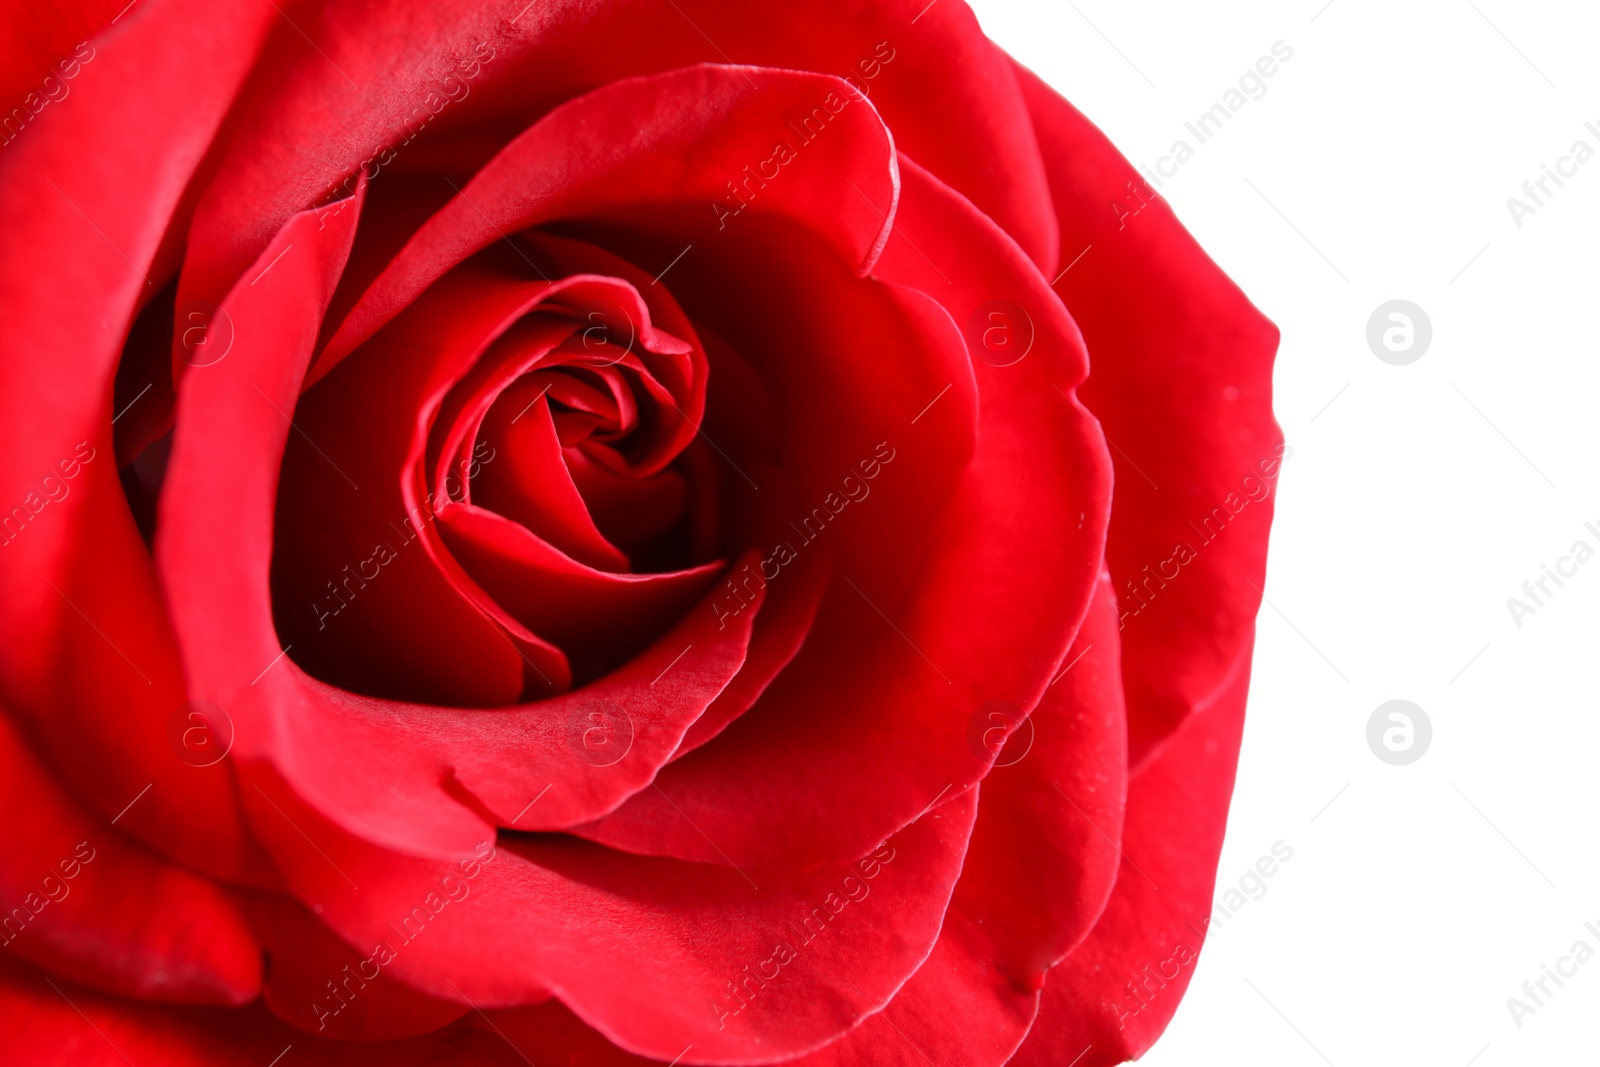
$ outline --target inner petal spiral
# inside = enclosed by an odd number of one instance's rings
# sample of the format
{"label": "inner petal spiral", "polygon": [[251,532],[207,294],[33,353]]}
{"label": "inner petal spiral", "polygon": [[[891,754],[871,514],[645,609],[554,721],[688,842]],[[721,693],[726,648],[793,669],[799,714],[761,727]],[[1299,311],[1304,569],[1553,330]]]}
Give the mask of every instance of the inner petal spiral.
{"label": "inner petal spiral", "polygon": [[[458,266],[303,397],[282,470],[273,574],[275,617],[296,661],[328,682],[371,694],[437,702],[494,704],[558,692],[616,668],[682,616],[725,566],[718,557],[716,469],[699,457],[696,436],[705,405],[707,362],[694,331],[669,295],[628,263],[591,245],[527,233]],[[445,641],[427,649],[419,631]]]}

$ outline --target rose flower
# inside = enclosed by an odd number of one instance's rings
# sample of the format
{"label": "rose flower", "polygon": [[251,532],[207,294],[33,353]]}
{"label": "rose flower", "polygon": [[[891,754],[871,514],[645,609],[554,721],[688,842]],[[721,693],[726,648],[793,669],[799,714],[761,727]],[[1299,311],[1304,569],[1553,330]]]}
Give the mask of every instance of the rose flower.
{"label": "rose flower", "polygon": [[10,828],[0,848],[0,1059],[13,1064],[1022,1064],[1112,1064],[1144,1052],[1170,1019],[1201,947],[1238,749],[1281,438],[1269,411],[1275,333],[1093,125],[985,38],[960,0],[854,0],[829,6],[664,0],[420,3],[415,0],[60,0],[0,19],[0,439],[0,787]]}

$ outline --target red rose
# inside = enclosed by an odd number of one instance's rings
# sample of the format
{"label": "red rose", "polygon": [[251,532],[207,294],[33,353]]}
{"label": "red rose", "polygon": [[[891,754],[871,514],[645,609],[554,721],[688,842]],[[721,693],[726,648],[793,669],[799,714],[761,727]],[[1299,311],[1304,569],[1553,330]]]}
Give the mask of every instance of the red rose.
{"label": "red rose", "polygon": [[486,5],[384,0],[216,4],[185,0],[78,0],[8,17],[0,43],[0,322],[0,766],[9,826],[0,854],[0,1046],[6,1063],[306,1063],[1104,1064],[1141,1054],[1169,1020],[1199,952],[1233,775],[1280,447],[1268,400],[1276,335],[1092,125],[984,38],[958,0],[860,0],[826,9],[699,0]]}

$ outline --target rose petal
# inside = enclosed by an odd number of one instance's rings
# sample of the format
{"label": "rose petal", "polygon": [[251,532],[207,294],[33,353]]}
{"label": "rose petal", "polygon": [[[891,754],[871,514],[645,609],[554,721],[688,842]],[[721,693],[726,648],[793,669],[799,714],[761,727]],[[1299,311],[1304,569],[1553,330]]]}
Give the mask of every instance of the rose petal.
{"label": "rose petal", "polygon": [[[540,390],[551,388],[550,382],[531,381],[505,393],[506,406],[492,409],[484,433],[493,455],[504,460],[475,481],[468,492],[482,508],[512,520],[561,553],[586,566],[600,570],[625,571],[630,567],[626,556],[603,537],[590,514],[587,504],[572,476],[546,399]],[[566,375],[545,375],[552,380]]]}
{"label": "rose petal", "polygon": [[[1055,235],[1042,167],[1002,53],[986,39],[965,4],[926,5],[925,0],[852,0],[832,8],[825,33],[805,7],[766,7],[758,20],[737,0],[654,5],[551,4],[507,18],[499,9],[421,4],[411,0],[329,0],[314,17],[283,27],[234,120],[235,133],[219,160],[217,179],[197,212],[178,306],[205,310],[215,305],[288,217],[370,160],[401,178],[407,169],[429,169],[462,181],[506,141],[563,101],[607,83],[702,62],[746,63],[786,69],[746,74],[769,98],[794,69],[849,76],[868,94],[912,156],[924,160],[1011,232],[1044,267],[1055,264]],[[735,159],[715,187],[772,152],[764,133],[751,154]],[[792,113],[801,117],[822,106],[829,90],[809,94]]]}
{"label": "rose petal", "polygon": [[[832,560],[825,552],[796,562],[788,581],[767,584],[760,614],[756,617],[750,647],[742,669],[699,718],[689,728],[673,758],[678,758],[711,740],[752,706],[793,659],[810,633],[832,575]],[[730,581],[748,573],[741,567]]]}
{"label": "rose petal", "polygon": [[[1131,756],[1137,768],[1188,715],[1227,685],[1247,652],[1261,595],[1274,483],[1283,454],[1282,435],[1271,412],[1271,371],[1279,333],[1203,252],[1160,199],[1100,132],[1034,75],[1017,68],[1049,171],[1066,257],[1089,247],[1082,261],[1060,276],[1055,287],[1082,328],[1096,368],[1082,395],[1116,445],[1117,497],[1106,554],[1124,614],[1124,673],[1128,696]],[[1130,214],[1138,207],[1129,183],[1148,204],[1125,220],[1105,205],[1124,203]]]}
{"label": "rose petal", "polygon": [[[542,1000],[548,990],[620,1047],[667,1061],[694,1044],[694,1060],[704,1063],[768,1062],[807,1051],[832,1039],[890,999],[931,950],[971,832],[977,801],[970,791],[953,797],[856,864],[804,874],[627,855],[570,838],[505,840],[457,863],[419,860],[380,850],[336,831],[265,774],[258,800],[281,809],[260,822],[270,848],[285,859],[298,896],[323,902],[323,919],[354,944],[389,944],[392,972],[420,990],[486,1009]],[[316,844],[312,852],[290,821]],[[750,982],[740,999],[732,988]]]}
{"label": "rose petal", "polygon": [[123,995],[179,1003],[242,1004],[258,995],[261,981],[260,951],[244,920],[227,895],[216,884],[150,855],[80,806],[31,753],[8,718],[0,712],[0,809],[12,813],[4,850],[0,848],[0,901],[11,907],[0,926],[0,941],[11,955],[29,961],[57,975]]}
{"label": "rose petal", "polygon": [[[286,249],[299,244],[303,256],[284,255],[256,286],[244,285],[224,305],[241,329],[231,358],[187,376],[181,388],[177,443],[168,476],[158,557],[186,655],[193,690],[229,710],[238,727],[235,759],[273,761],[303,793],[343,826],[385,843],[427,854],[457,854],[483,838],[486,815],[530,829],[593,820],[649,781],[680,743],[684,729],[714,698],[742,664],[754,611],[723,629],[709,608],[698,609],[623,669],[587,690],[510,712],[428,708],[355,696],[304,676],[278,645],[268,610],[266,562],[273,528],[272,487],[289,428],[281,406],[294,402],[325,301],[357,213],[329,209],[299,215],[279,239]],[[597,713],[618,729],[631,717],[632,748],[614,766],[573,745]],[[510,319],[528,298],[513,287],[500,293]],[[528,810],[547,786],[553,790],[542,806]],[[231,536],[226,554],[207,550]]]}
{"label": "rose petal", "polygon": [[[721,346],[711,353],[711,392],[729,412],[711,411],[706,435],[729,473],[726,509],[735,542],[753,544],[772,556],[783,542],[799,553],[827,544],[846,571],[872,574],[878,596],[892,600],[906,589],[935,522],[948,505],[972,455],[979,405],[965,346],[943,310],[924,294],[866,277],[812,231],[775,220],[751,217],[729,228],[707,256],[686,259],[672,270],[675,298]],[[656,242],[609,228],[596,234],[642,260],[661,255]],[[740,409],[749,406],[753,417],[766,408],[776,425],[770,438],[743,431]],[[883,455],[897,455],[892,475],[877,476]],[[916,449],[895,448],[909,431],[922,438]],[[845,586],[846,600],[853,614],[861,605]],[[736,438],[721,437],[724,423],[740,431]],[[732,373],[725,389],[716,387],[726,368]],[[759,471],[764,460],[777,469]]]}
{"label": "rose petal", "polygon": [[251,922],[270,959],[264,1001],[274,1014],[307,1032],[338,1040],[373,1041],[412,1037],[437,1031],[470,1011],[467,1005],[426,996],[392,977],[377,962],[338,938],[307,909],[288,896],[264,893],[240,894]]}
{"label": "rose petal", "polygon": [[[802,102],[847,90],[837,78],[790,71],[763,71],[766,90],[758,93],[742,68],[705,65],[612,83],[561,106],[512,141],[466,185],[459,196],[425,224],[363,296],[327,346],[318,368],[322,373],[399,312],[417,294],[461,260],[514,231],[565,218],[618,220],[667,231],[690,242],[715,240],[720,218],[707,206],[727,196],[723,174],[738,174],[742,164],[771,155],[773,131],[784,132],[785,116]],[[859,103],[839,116],[837,137],[819,138],[815,149],[790,164],[815,178],[777,183],[751,206],[757,214],[790,217],[816,229],[831,245],[866,269],[886,236],[885,216],[875,204],[893,204],[895,180],[891,140],[876,111]],[[817,179],[843,170],[855,176],[873,202],[838,201],[832,185]],[[648,220],[638,217],[640,205],[659,205]]]}
{"label": "rose petal", "polygon": [[[0,100],[19,103],[31,117],[68,98],[85,61],[92,62],[98,53],[87,41],[98,34],[121,10],[126,0],[45,0],[12,11],[0,26]],[[4,145],[26,132],[29,125],[18,123],[11,112],[12,125],[3,128]]]}
{"label": "rose petal", "polygon": [[1020,1067],[1051,1067],[1086,1048],[1082,1065],[1105,1067],[1141,1056],[1166,1028],[1192,976],[1210,909],[1239,749],[1249,677],[1247,664],[1209,705],[1195,710],[1151,759],[1130,779],[1122,845],[1124,857],[1114,892],[1100,920],[1084,942],[1047,976],[1037,1022],[1012,1063]]}
{"label": "rose petal", "polygon": [[704,600],[681,623],[621,669],[574,693],[511,708],[490,710],[433,707],[362,697],[322,684],[292,668],[260,698],[264,714],[276,701],[287,727],[274,748],[260,751],[242,744],[239,756],[270,758],[323,813],[353,833],[391,847],[426,855],[458,855],[499,825],[526,830],[560,829],[599,817],[645,786],[677,749],[689,724],[698,718],[741,666],[756,609],[724,628]]}
{"label": "rose petal", "polygon": [[[842,1039],[793,1063],[798,1067],[952,1064],[997,1066],[1006,1062],[1030,1030],[1046,971],[1086,937],[1102,911],[1117,876],[1125,774],[1125,723],[1118,665],[1115,600],[1104,579],[1069,657],[1070,667],[1052,685],[1029,718],[995,755],[997,768],[984,780],[971,844],[935,951],[889,1005]],[[974,718],[974,731],[1008,729],[1009,708]],[[972,734],[975,743],[988,743],[981,733]]]}
{"label": "rose petal", "polygon": [[295,1067],[526,1067],[526,1059],[498,1035],[461,1027],[403,1041],[364,1043],[327,1040],[303,1033],[277,1020],[260,1004],[238,1009],[179,1008],[124,1000],[51,979],[15,962],[0,960],[0,1014],[8,1022],[0,1031],[0,1061],[46,1067],[162,1067],[270,1067],[276,1057],[291,1053]]}
{"label": "rose petal", "polygon": [[[136,308],[163,280],[153,262],[176,205],[255,56],[273,11],[253,6],[223,11],[187,0],[172,0],[131,12],[93,42],[94,54],[71,81],[71,96],[37,117],[0,157],[0,319],[6,323],[6,357],[0,364],[0,514],[7,520],[0,546],[0,684],[15,712],[36,726],[44,750],[87,804],[108,820],[152,781],[152,794],[119,825],[150,847],[202,870],[255,881],[266,877],[246,833],[226,770],[202,773],[178,759],[168,745],[167,720],[183,710],[182,680],[147,550],[131,518],[114,467],[109,406],[118,351]],[[91,24],[73,15],[61,29],[82,34]],[[40,268],[39,249],[51,249],[51,268]]]}
{"label": "rose petal", "polygon": [[[847,574],[841,597],[859,599],[856,610],[872,629],[851,632],[854,656],[815,652],[816,636],[753,709],[715,741],[664,768],[656,790],[641,793],[615,815],[582,831],[617,847],[713,862],[801,865],[844,860],[915,817],[921,806],[982,779],[990,766],[968,747],[963,732],[972,713],[995,698],[1033,708],[1062,662],[1095,587],[1110,496],[1110,464],[1097,426],[1072,397],[1087,368],[1076,327],[1022,251],[972,205],[904,158],[899,215],[875,274],[931,292],[957,321],[968,322],[989,300],[1006,299],[1030,313],[1035,344],[1025,358],[1006,367],[974,360],[980,415],[977,449],[904,602],[876,601],[874,574]],[[927,447],[924,421],[896,433],[905,453]]]}
{"label": "rose petal", "polygon": [[478,583],[528,629],[560,647],[593,678],[635,654],[689,610],[727,567],[721,560],[672,573],[622,574],[590,568],[554,549],[522,526],[476,506],[456,504],[438,511],[439,529],[446,545]]}

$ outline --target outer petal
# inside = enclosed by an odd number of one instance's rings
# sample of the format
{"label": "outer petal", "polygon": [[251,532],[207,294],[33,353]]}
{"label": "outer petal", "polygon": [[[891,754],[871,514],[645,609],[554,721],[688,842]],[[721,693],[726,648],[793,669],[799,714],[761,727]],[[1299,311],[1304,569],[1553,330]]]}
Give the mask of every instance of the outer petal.
{"label": "outer petal", "polygon": [[1245,665],[1212,703],[1197,709],[1130,783],[1122,848],[1125,856],[1114,892],[1098,924],[1079,948],[1047,976],[1038,1019],[1012,1063],[1020,1067],[1055,1067],[1081,1055],[1080,1067],[1108,1067],[1142,1055],[1166,1028],[1192,976],[1210,909],[1241,737],[1250,670]]}
{"label": "outer petal", "polygon": [[320,902],[322,918],[347,940],[388,958],[391,973],[432,995],[487,1008],[527,1004],[553,994],[612,1042],[635,1053],[668,1061],[695,1046],[683,1062],[719,1064],[767,1063],[804,1053],[833,1039],[890,999],[930,952],[962,863],[977,806],[972,790],[953,797],[856,863],[802,874],[628,855],[569,838],[503,840],[455,863],[419,860],[378,849],[334,830],[280,784],[262,776],[260,806],[271,805],[259,825],[301,898]]}
{"label": "outer petal", "polygon": [[[978,816],[960,879],[933,953],[886,1007],[876,1012],[860,997],[857,1007],[865,1020],[854,1030],[815,1053],[786,1062],[799,1067],[959,1064],[968,1067],[1004,1064],[1030,1030],[1046,970],[1087,935],[1105,905],[1117,873],[1126,757],[1114,600],[1104,580],[1069,659],[1072,665],[1052,686],[1030,718],[995,755],[999,766],[982,784]],[[556,1001],[532,1009],[496,1014],[493,1022],[524,1048],[555,1063],[581,1063],[589,1067],[642,1067],[648,1062],[612,1046]],[[992,743],[981,731],[1014,725],[975,716],[973,742]]]}
{"label": "outer petal", "polygon": [[219,886],[153,857],[81,807],[35,759],[12,723],[0,712],[0,805],[10,824],[0,858],[0,900],[13,909],[0,916],[0,944],[13,956],[30,961],[58,975],[128,996],[182,1003],[244,1004],[259,992],[261,977],[259,949],[242,916]]}
{"label": "outer petal", "polygon": [[0,118],[0,145],[6,145],[26,132],[32,121],[69,96],[85,59],[91,63],[98,53],[93,46],[74,49],[102,30],[125,7],[125,0],[52,0],[10,8],[0,26],[0,98],[7,106],[20,105],[27,117],[19,116],[14,109]]}
{"label": "outer petal", "polygon": [[469,1012],[467,1005],[428,997],[392,977],[366,955],[338,938],[310,911],[288,896],[267,893],[241,894],[270,959],[264,999],[275,1015],[309,1032],[332,1039],[366,1041],[412,1037],[438,1030]]}
{"label": "outer petal", "polygon": [[[1071,665],[1052,685],[1032,714],[995,755],[997,767],[982,783],[978,817],[962,874],[934,952],[889,1005],[839,1041],[795,1063],[796,1067],[916,1067],[930,1062],[974,1066],[1004,1064],[1030,1030],[1046,971],[1089,934],[1111,893],[1118,872],[1126,751],[1114,598],[1105,579],[1067,661]],[[973,742],[988,743],[981,731],[1010,727],[1008,710],[998,707],[973,718]]]}
{"label": "outer petal", "polygon": [[[1081,327],[1095,363],[1082,395],[1114,444],[1117,489],[1106,555],[1123,611],[1124,676],[1128,694],[1131,756],[1137,768],[1193,710],[1207,702],[1246,665],[1263,576],[1275,481],[1283,453],[1282,435],[1271,413],[1271,370],[1279,333],[1213,263],[1102,134],[1034,75],[1018,68],[1047,164],[1066,257],[1084,257],[1059,278],[1055,287]],[[1150,204],[1120,222],[1117,204],[1134,207],[1134,188]]]}
{"label": "outer petal", "polygon": [[[272,12],[255,6],[221,9],[188,0],[150,0],[93,41],[96,55],[72,81],[71,102],[45,110],[0,158],[0,320],[6,323],[0,374],[0,507],[7,522],[0,540],[0,688],[12,709],[32,720],[52,760],[100,816],[110,819],[144,784],[155,782],[151,797],[122,824],[134,837],[200,868],[244,878],[255,863],[226,771],[203,772],[180,761],[168,747],[167,723],[185,701],[176,656],[147,551],[128,512],[112,456],[110,399],[117,355],[136,306],[156,289],[146,277],[175,206],[251,62]],[[51,268],[40,270],[39,249],[51,249]]]}
{"label": "outer petal", "polygon": [[13,962],[0,960],[0,1043],[0,1061],[32,1067],[196,1067],[267,1067],[279,1056],[296,1067],[525,1067],[526,1059],[497,1035],[460,1027],[409,1040],[371,1043],[326,1040],[303,1033],[275,1019],[259,1004],[240,1009],[180,1008],[123,1000],[52,979]]}
{"label": "outer petal", "polygon": [[[399,158],[388,167],[450,175],[459,183],[511,136],[566,99],[618,80],[708,61],[807,70],[853,79],[877,104],[904,145],[1012,233],[1044,268],[1053,265],[1056,248],[1042,168],[1002,53],[984,37],[969,9],[957,0],[852,0],[830,7],[824,21],[807,5],[764,4],[754,11],[742,0],[547,2],[516,13],[479,5],[443,6],[410,0],[331,0],[292,27],[284,26],[235,122],[231,143],[198,214],[178,306],[211,309],[287,218],[370,160]],[[740,159],[716,184],[739,178],[739,168],[771,153],[767,142],[759,155]],[[751,84],[769,92],[777,79],[750,72]],[[821,93],[785,120],[824,105]],[[841,197],[833,207],[853,210]]]}
{"label": "outer petal", "polygon": [[[241,739],[240,757],[270,759],[325,814],[351,832],[400,850],[445,857],[467,851],[497,825],[523,830],[561,829],[599,817],[648,784],[681,743],[686,730],[733,678],[743,662],[755,608],[722,630],[709,600],[701,600],[680,624],[623,667],[575,693],[505,709],[454,709],[367,698],[327,686],[285,664],[284,677],[264,691],[253,713],[277,716],[275,745],[258,749]],[[207,673],[215,685],[245,700],[246,680]]]}

